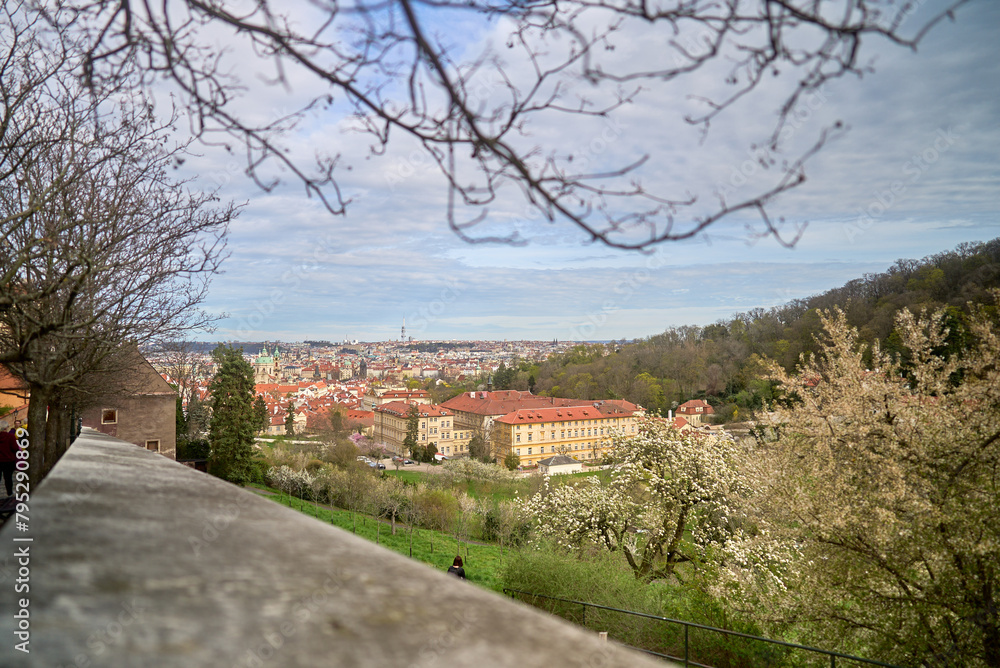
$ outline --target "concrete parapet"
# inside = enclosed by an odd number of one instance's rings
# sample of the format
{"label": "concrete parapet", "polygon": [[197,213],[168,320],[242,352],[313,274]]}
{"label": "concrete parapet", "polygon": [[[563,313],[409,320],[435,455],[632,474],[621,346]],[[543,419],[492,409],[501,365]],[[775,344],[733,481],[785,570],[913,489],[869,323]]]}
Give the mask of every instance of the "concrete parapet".
{"label": "concrete parapet", "polygon": [[[30,498],[29,531],[22,532],[9,520],[0,535],[0,666],[194,667],[403,666],[508,666],[515,668],[578,666],[663,666],[651,658],[599,641],[597,635],[417,563],[247,491],[111,437],[86,429]],[[16,650],[19,601],[28,598],[30,655]],[[29,592],[15,593],[19,567],[14,550],[29,547]]]}

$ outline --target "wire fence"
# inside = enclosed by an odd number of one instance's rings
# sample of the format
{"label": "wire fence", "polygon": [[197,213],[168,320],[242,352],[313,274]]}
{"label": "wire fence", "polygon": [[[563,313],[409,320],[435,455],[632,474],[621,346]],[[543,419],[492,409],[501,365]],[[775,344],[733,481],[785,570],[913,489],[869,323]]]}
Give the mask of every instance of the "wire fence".
{"label": "wire fence", "polygon": [[[680,663],[687,668],[712,668],[725,665],[788,665],[791,654],[798,653],[805,661],[794,665],[845,667],[859,664],[887,668],[901,668],[896,665],[833,651],[650,614],[508,588],[504,588],[503,592],[536,606],[546,608],[550,612],[582,626],[603,631],[614,627],[618,632],[609,635],[618,642],[642,652]],[[626,625],[614,624],[610,616],[625,615],[636,619]],[[537,599],[545,599],[550,602],[547,606],[537,606]],[[748,653],[757,659],[752,664],[747,664]]]}

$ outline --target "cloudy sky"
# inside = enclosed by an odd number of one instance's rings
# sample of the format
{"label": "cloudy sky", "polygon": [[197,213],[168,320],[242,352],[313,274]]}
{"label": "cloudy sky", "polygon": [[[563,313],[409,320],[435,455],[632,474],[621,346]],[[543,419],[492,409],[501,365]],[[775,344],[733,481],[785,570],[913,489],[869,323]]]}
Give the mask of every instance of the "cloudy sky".
{"label": "cloudy sky", "polygon": [[[307,152],[317,146],[343,155],[338,183],[351,202],[344,216],[332,216],[293,179],[264,194],[242,174],[243,164],[227,153],[207,148],[185,167],[205,189],[221,185],[220,195],[248,203],[231,232],[225,273],[215,279],[206,308],[228,314],[211,338],[220,340],[397,339],[402,322],[416,339],[522,339],[599,340],[648,337],[674,325],[706,324],[753,307],[768,307],[833,288],[866,272],[883,271],[898,258],[919,258],[968,242],[1000,237],[1000,63],[996,38],[1000,31],[1000,3],[977,0],[931,32],[917,53],[875,44],[863,53],[876,72],[830,83],[791,124],[789,152],[813,143],[821,130],[840,119],[848,128],[807,164],[808,182],[774,202],[770,213],[785,218],[787,230],[809,223],[793,249],[754,234],[760,221],[739,214],[714,225],[690,241],[660,244],[649,254],[621,251],[592,243],[570,223],[531,217],[516,199],[500,199],[482,231],[517,232],[527,245],[469,245],[447,230],[443,179],[403,137],[381,157],[368,156],[369,139],[358,132],[340,107],[310,116],[286,142],[292,149]],[[669,86],[648,84],[636,102],[607,120],[538,124],[525,139],[551,151],[577,151],[605,168],[650,156],[636,177],[652,190],[676,197],[697,196],[699,207],[714,202],[721,191],[732,202],[779,173],[755,169],[748,146],[762,141],[774,129],[774,112],[767,99],[754,98],[717,120],[706,140],[682,118],[693,110],[691,94],[712,94],[720,84],[710,71]],[[276,115],[315,89],[315,83],[292,73],[288,87],[265,86],[249,91],[244,105],[262,118]],[[620,35],[613,57],[638,63],[662,47],[663,34]],[[505,38],[503,23],[467,28],[469,54]]]}

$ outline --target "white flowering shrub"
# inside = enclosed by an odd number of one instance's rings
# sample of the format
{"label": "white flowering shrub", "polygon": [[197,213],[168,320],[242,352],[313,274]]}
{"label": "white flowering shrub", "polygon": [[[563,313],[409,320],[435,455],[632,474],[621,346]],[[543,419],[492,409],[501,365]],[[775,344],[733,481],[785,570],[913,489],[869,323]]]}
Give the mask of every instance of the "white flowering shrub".
{"label": "white flowering shrub", "polygon": [[1000,340],[988,314],[952,315],[949,326],[944,312],[918,317],[904,310],[897,319],[896,332],[906,352],[906,360],[895,359],[877,346],[866,348],[841,312],[823,315],[825,334],[818,354],[804,360],[792,375],[775,366],[772,374],[795,401],[776,406],[767,423],[775,439],[765,443],[746,469],[758,493],[753,502],[762,535],[792,560],[785,579],[787,590],[773,589],[768,608],[798,619],[816,620],[812,641],[834,648],[850,641],[874,658],[897,664],[969,667],[1000,666],[1000,361]]}
{"label": "white flowering shrub", "polygon": [[446,460],[443,464],[439,476],[446,487],[457,481],[479,481],[501,483],[513,482],[516,478],[515,473],[498,464],[487,463],[471,458],[458,458]]}
{"label": "white flowering shrub", "polygon": [[297,471],[287,466],[271,467],[266,474],[269,485],[285,493],[303,498],[312,498],[313,477],[307,471]]}
{"label": "white flowering shrub", "polygon": [[528,501],[525,510],[535,518],[539,534],[569,548],[595,544],[613,552],[621,552],[638,578],[649,580],[674,576],[677,564],[705,565],[711,557],[717,558],[740,532],[732,520],[736,513],[731,506],[740,487],[738,471],[739,450],[735,442],[724,436],[678,431],[661,419],[646,418],[635,435],[616,434],[611,436],[616,464],[607,483],[593,476],[579,483],[552,487],[546,482],[541,491]]}

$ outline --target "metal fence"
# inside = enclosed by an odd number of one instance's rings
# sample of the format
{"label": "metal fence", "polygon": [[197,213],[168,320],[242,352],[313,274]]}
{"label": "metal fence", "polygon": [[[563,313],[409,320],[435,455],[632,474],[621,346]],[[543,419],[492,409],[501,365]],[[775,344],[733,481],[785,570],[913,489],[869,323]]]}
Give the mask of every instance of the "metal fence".
{"label": "metal fence", "polygon": [[765,643],[772,645],[828,657],[830,668],[838,667],[837,659],[842,659],[841,666],[848,665],[844,662],[853,662],[886,668],[901,668],[896,665],[846,654],[725,629],[644,613],[591,603],[540,594],[505,587],[502,592],[509,593],[513,599],[520,595],[534,599],[541,598],[581,606],[581,626],[587,626],[587,608],[608,611],[653,620],[683,627],[683,656],[677,656],[630,645],[633,649],[674,661],[683,662],[684,668],[712,668],[712,666],[694,661],[691,657],[692,653],[690,631],[694,629]]}

